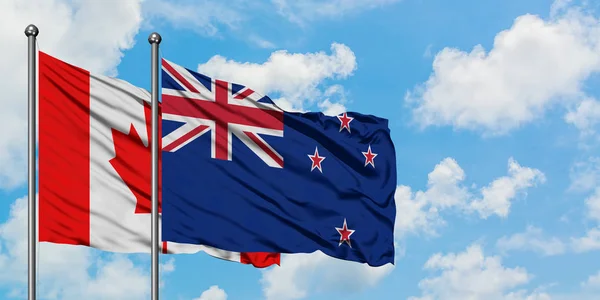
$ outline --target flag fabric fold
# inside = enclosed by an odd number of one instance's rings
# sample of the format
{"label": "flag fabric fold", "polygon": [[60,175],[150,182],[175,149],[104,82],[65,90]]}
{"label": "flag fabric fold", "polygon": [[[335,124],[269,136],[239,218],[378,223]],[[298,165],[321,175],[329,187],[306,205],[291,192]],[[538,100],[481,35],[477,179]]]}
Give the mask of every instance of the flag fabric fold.
{"label": "flag fabric fold", "polygon": [[163,239],[171,242],[206,245],[231,251],[293,253],[308,253],[319,251],[336,258],[379,266],[394,262],[394,242],[393,231],[396,212],[394,197],[396,186],[396,159],[387,119],[351,112],[329,117],[321,113],[299,113],[283,111],[270,98],[242,85],[212,78],[185,68],[167,60],[162,60],[162,125],[163,147],[162,158],[163,220],[162,227]]}
{"label": "flag fabric fold", "polygon": [[[150,129],[150,93],[125,81],[95,74],[57,59],[43,52],[39,53],[39,241],[46,242],[88,246],[107,251],[126,253],[149,253],[151,248],[150,204],[151,178]],[[279,263],[280,255],[276,253],[250,253],[242,251],[228,251],[205,245],[168,242],[162,242],[160,248],[163,253],[194,253],[203,251],[217,258],[263,267]]]}

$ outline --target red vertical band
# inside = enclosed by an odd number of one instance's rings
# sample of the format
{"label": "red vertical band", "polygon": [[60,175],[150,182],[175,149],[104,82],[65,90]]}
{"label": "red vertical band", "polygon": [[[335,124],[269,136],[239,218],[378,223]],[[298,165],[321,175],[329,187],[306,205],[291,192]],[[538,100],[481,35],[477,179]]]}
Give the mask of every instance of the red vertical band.
{"label": "red vertical band", "polygon": [[39,240],[53,243],[83,245],[90,245],[90,206],[89,202],[90,180],[90,116],[90,79],[89,72],[61,61],[39,51],[39,182]]}

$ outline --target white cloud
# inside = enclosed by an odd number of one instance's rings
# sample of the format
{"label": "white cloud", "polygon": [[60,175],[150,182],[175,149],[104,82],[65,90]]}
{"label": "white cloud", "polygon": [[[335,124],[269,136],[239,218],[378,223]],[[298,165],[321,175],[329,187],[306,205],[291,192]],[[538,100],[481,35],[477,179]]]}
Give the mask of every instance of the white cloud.
{"label": "white cloud", "polygon": [[480,245],[472,244],[465,251],[457,254],[451,253],[444,255],[440,253],[432,255],[424,265],[424,269],[435,272],[436,275],[421,280],[418,285],[422,292],[421,298],[411,297],[410,300],[442,299],[449,300],[468,300],[525,299],[550,299],[548,295],[536,292],[529,294],[524,290],[512,292],[512,290],[529,282],[533,276],[521,267],[510,268],[503,266],[501,258],[497,256],[485,256]]}
{"label": "white cloud", "polygon": [[282,256],[281,266],[263,271],[263,276],[261,280],[264,295],[267,300],[289,300],[306,298],[311,293],[318,293],[326,291],[332,291],[340,293],[353,293],[375,286],[395,268],[390,264],[379,267],[371,267],[365,264],[350,262],[332,258],[320,252],[309,254],[298,254]]}
{"label": "white cloud", "polygon": [[[533,291],[535,292],[529,293],[524,290],[520,290],[520,291],[508,293],[501,299],[504,300],[560,300],[556,298],[555,299],[554,295],[551,296],[550,294],[543,292]],[[584,299],[578,298],[579,300],[583,300]],[[567,299],[571,299],[573,298],[569,298]]]}
{"label": "white cloud", "polygon": [[550,14],[551,16],[555,16],[559,14],[570,7],[572,2],[572,0],[555,0],[552,4],[550,8]]}
{"label": "white cloud", "polygon": [[339,85],[334,85],[327,88],[323,95],[326,98],[321,102],[317,104],[318,108],[326,115],[330,116],[334,116],[339,115],[346,111],[346,107],[344,105],[346,102],[346,97],[345,92],[343,86]]}
{"label": "white cloud", "polygon": [[[244,30],[253,21],[258,17],[262,18],[269,17],[275,12],[283,16],[291,22],[304,27],[308,22],[325,17],[336,18],[349,14],[362,12],[366,9],[372,9],[401,1],[399,0],[312,0],[297,1],[281,0],[271,0],[269,4],[257,1],[235,0],[224,2],[209,0],[145,0],[144,7],[145,15],[153,21],[166,21],[176,28],[183,28],[191,30],[203,35],[212,36],[219,35],[222,29]],[[273,43],[257,36],[253,33],[246,34],[248,40],[260,47],[267,48],[274,48]],[[146,26],[153,26],[149,22]]]}
{"label": "white cloud", "polygon": [[599,289],[600,291],[600,271],[593,275],[590,275],[586,281],[581,283],[581,286],[588,289]]}
{"label": "white cloud", "polygon": [[428,58],[432,57],[433,53],[432,55],[432,49],[433,45],[431,44],[429,44],[424,51],[423,56],[424,58]]}
{"label": "white cloud", "polygon": [[570,173],[571,184],[569,188],[570,191],[586,192],[594,189],[595,187],[600,185],[600,157],[590,157],[587,161],[583,161],[577,162],[572,166]]}
{"label": "white cloud", "polygon": [[[218,1],[198,0],[193,1],[185,0],[176,1],[154,0],[147,0],[144,4],[144,13],[151,21],[166,21],[177,28],[182,28],[191,30],[203,35],[213,36],[218,34],[220,25],[229,28],[237,28],[246,18],[238,12],[245,10],[246,1],[228,1],[227,3]],[[150,23],[145,25],[151,26]]]}
{"label": "white cloud", "polygon": [[[137,266],[125,255],[113,254],[106,258],[99,255],[99,251],[95,251],[88,247],[40,243],[39,248],[38,277],[38,286],[40,298],[76,299],[146,299],[150,296],[149,273],[147,268],[141,268]],[[0,270],[0,286],[11,287],[13,293],[24,294],[27,282],[27,197],[16,200],[11,208],[9,219],[4,223],[0,225]]]}
{"label": "white cloud", "polygon": [[[580,283],[580,290],[573,290],[569,292],[565,292],[561,293],[555,292],[551,294],[549,298],[543,298],[541,299],[564,300],[570,300],[574,299],[581,300],[595,300],[600,299],[600,272],[598,272],[592,275],[591,275],[584,281]],[[537,297],[533,299],[538,299]]]}
{"label": "white cloud", "polygon": [[276,51],[272,53],[268,60],[261,64],[255,63],[243,63],[228,59],[219,55],[214,56],[205,63],[198,66],[198,71],[209,76],[237,83],[242,84],[264,95],[269,95],[274,101],[277,93],[283,100],[277,101],[278,105],[287,106],[296,110],[303,110],[305,106],[322,103],[327,107],[332,105],[326,103],[327,99],[339,94],[340,90],[336,85],[323,87],[323,80],[329,80],[344,79],[351,75],[357,67],[355,55],[350,48],[343,44],[333,43],[331,47],[331,55],[323,52],[309,53],[290,53],[284,50]]}
{"label": "white cloud", "polygon": [[493,214],[503,217],[507,217],[511,206],[511,200],[515,198],[519,192],[524,193],[529,188],[545,182],[545,175],[539,170],[521,166],[511,157],[508,163],[508,176],[504,176],[496,179],[489,185],[483,188],[481,191],[483,197],[470,203],[470,208],[478,212],[482,218],[486,218]]}
{"label": "white cloud", "polygon": [[453,208],[457,208],[464,207],[470,196],[468,189],[461,184],[465,177],[464,171],[453,158],[444,158],[428,175],[427,190],[412,193],[411,188],[403,185],[398,187],[395,195],[397,212],[396,221],[395,233],[398,237],[402,237],[409,233],[417,233],[422,232],[429,235],[436,235],[436,229],[446,224],[439,214],[443,210]]}
{"label": "white cloud", "polygon": [[500,251],[505,252],[515,250],[527,250],[540,253],[545,256],[559,255],[565,253],[566,249],[566,245],[559,239],[555,237],[545,237],[541,229],[532,226],[528,226],[525,232],[513,234],[509,237],[503,236],[497,241],[496,246]]}
{"label": "white cloud", "polygon": [[477,212],[481,218],[486,218],[493,214],[502,217],[507,217],[512,203],[519,193],[525,194],[526,189],[544,181],[544,174],[539,170],[521,166],[511,157],[508,161],[508,176],[499,177],[478,191],[483,197],[477,197],[463,182],[465,178],[464,171],[453,158],[444,158],[428,176],[427,190],[412,193],[409,186],[400,186],[396,192],[396,202],[397,210],[402,213],[397,216],[396,223],[396,235],[402,236],[408,233],[423,233],[436,236],[436,229],[446,223],[440,215],[442,211],[453,209],[466,213]]}
{"label": "white cloud", "polygon": [[[408,104],[412,105],[415,121],[423,127],[435,125],[451,125],[456,128],[479,131],[486,135],[503,134],[543,116],[546,111],[556,105],[572,105],[586,98],[582,89],[583,83],[594,73],[600,71],[600,22],[595,17],[585,14],[580,10],[557,3],[553,9],[553,15],[547,20],[528,14],[516,18],[512,27],[497,34],[492,49],[487,53],[481,45],[476,45],[470,53],[453,48],[445,48],[436,55],[433,64],[433,72],[427,81],[407,94],[405,98]],[[580,111],[571,114],[567,119],[585,128],[596,113]],[[589,100],[580,104],[582,108],[594,106]]]}
{"label": "white cloud", "polygon": [[226,292],[222,289],[221,290],[218,286],[214,285],[209,288],[202,293],[199,298],[195,298],[194,300],[227,300],[227,296]]}
{"label": "white cloud", "polygon": [[584,137],[593,135],[596,133],[597,125],[600,124],[600,101],[590,98],[586,98],[586,99],[577,104],[576,108],[568,112],[565,116],[565,122],[572,124],[577,128],[578,128]]}
{"label": "white cloud", "polygon": [[[579,253],[591,251],[600,250],[600,187],[596,187],[590,195],[584,200],[584,204],[586,217],[595,223],[596,227],[591,228],[586,232],[585,236],[579,237],[571,237],[571,246],[574,251]],[[579,185],[587,188],[585,190],[592,187],[591,182],[595,182],[599,178],[590,179],[589,170],[582,172],[589,175],[580,176],[577,178],[584,178]],[[599,174],[595,174],[593,177]]]}
{"label": "white cloud", "polygon": [[276,45],[272,42],[265,39],[255,34],[253,34],[248,37],[248,38],[250,42],[261,48],[268,49],[276,48]]}
{"label": "white cloud", "polygon": [[164,263],[160,264],[160,271],[159,269],[160,274],[171,273],[175,271],[175,263],[174,265],[175,259],[171,257],[171,258]]}
{"label": "white cloud", "polygon": [[[171,257],[165,262],[159,263],[159,287],[162,289],[165,285],[165,280],[164,280],[167,276],[175,271],[175,258]],[[160,256],[159,259],[160,261]]]}
{"label": "white cloud", "polygon": [[200,35],[221,39],[227,36],[232,36],[264,49],[274,49],[276,45],[253,31],[250,23],[265,15],[260,12],[269,12],[274,8],[270,5],[256,1],[232,0],[226,2],[210,0],[144,0],[143,11],[146,19],[143,25],[146,30],[155,27],[160,27],[161,22],[166,22],[174,28],[190,30]]}
{"label": "white cloud", "polygon": [[[581,237],[575,237],[571,238],[571,246],[575,252],[586,252],[591,251],[600,250],[600,227],[596,227],[588,230],[585,236]],[[596,226],[600,226],[600,187],[596,187],[593,193],[584,200],[586,216],[595,222]]]}
{"label": "white cloud", "polygon": [[36,24],[40,30],[38,41],[40,50],[94,72],[115,75],[117,66],[122,56],[122,51],[132,47],[141,22],[141,1],[122,1],[107,5],[100,1],[36,0],[29,1],[24,5],[18,0],[0,1],[0,38],[5,46],[0,57],[0,69],[9,70],[0,81],[0,87],[5,93],[0,99],[0,128],[3,128],[0,146],[0,188],[12,188],[24,182],[26,173],[26,164],[27,88],[27,40],[24,34],[25,26],[31,23]]}
{"label": "white cloud", "polygon": [[332,17],[337,18],[349,14],[375,8],[394,3],[399,2],[399,0],[328,0],[324,1],[320,0],[305,0],[301,1],[287,0],[272,0],[271,2],[276,6],[279,13],[291,21],[300,25],[305,25],[307,21],[317,20],[323,17]]}
{"label": "white cloud", "polygon": [[528,226],[525,232],[515,234],[509,237],[504,236],[497,241],[497,246],[500,251],[523,250],[528,250],[540,253],[546,256],[557,255],[565,253],[568,249],[576,253],[580,253],[600,250],[600,227],[596,227],[600,224],[600,188],[596,188],[595,191],[584,200],[586,217],[594,222],[595,226],[587,230],[584,236],[570,238],[570,243],[566,243],[555,237],[548,237],[544,235],[541,229],[532,226]]}
{"label": "white cloud", "polygon": [[587,213],[589,217],[590,218],[596,221],[600,224],[600,187],[595,188],[595,192],[585,199],[584,203],[585,203]]}
{"label": "white cloud", "polygon": [[[61,299],[120,299],[124,298],[131,299],[141,299],[150,297],[148,288],[149,277],[147,273],[134,265],[132,261],[123,256],[117,256],[107,261],[99,260],[95,263],[97,270],[93,276],[86,271],[87,283],[80,278],[76,281],[71,283],[80,288],[72,291],[65,286],[61,287],[62,291]],[[54,286],[59,286],[63,284],[62,280],[54,277]],[[71,268],[78,268],[82,269],[81,267],[72,265]],[[62,273],[54,273],[55,276]],[[61,253],[56,253],[56,255],[61,255]]]}
{"label": "white cloud", "polygon": [[585,236],[577,238],[571,238],[571,242],[573,250],[578,253],[592,251],[596,250],[600,250],[600,229],[596,228],[591,228],[593,229],[588,230]]}
{"label": "white cloud", "polygon": [[339,102],[335,103],[331,103],[329,99],[325,99],[324,101],[318,104],[319,109],[326,115],[329,116],[334,116],[339,115],[345,112],[346,110],[345,106]]}

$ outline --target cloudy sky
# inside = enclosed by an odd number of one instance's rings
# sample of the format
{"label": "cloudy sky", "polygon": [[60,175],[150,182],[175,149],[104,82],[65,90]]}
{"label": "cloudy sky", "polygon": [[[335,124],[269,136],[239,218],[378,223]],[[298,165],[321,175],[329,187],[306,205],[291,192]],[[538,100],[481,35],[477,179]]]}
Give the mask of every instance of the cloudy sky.
{"label": "cloudy sky", "polygon": [[[149,89],[150,49],[146,38],[154,30],[162,34],[161,56],[217,78],[238,82],[270,96],[284,108],[336,114],[349,110],[388,118],[397,153],[398,185],[396,194],[397,216],[395,231],[397,264],[376,268],[326,257],[320,253],[283,256],[281,266],[262,270],[200,254],[161,257],[161,299],[241,300],[345,299],[484,300],[600,299],[600,119],[600,5],[597,1],[541,0],[448,1],[444,0],[233,0],[229,1],[155,0],[1,0],[0,5],[0,88],[4,90],[0,105],[0,299],[23,298],[26,294],[26,39],[22,30],[31,22],[40,27],[39,48],[49,54],[92,71],[123,79]],[[42,244],[40,248],[39,277],[40,299],[148,299],[150,291],[149,255],[118,255],[81,247]]]}

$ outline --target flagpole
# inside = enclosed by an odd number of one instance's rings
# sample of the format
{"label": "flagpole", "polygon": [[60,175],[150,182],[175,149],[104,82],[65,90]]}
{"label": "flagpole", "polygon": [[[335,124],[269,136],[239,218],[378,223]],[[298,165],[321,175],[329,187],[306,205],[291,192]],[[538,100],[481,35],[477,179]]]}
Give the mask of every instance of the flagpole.
{"label": "flagpole", "polygon": [[151,45],[151,113],[152,117],[151,142],[151,151],[152,167],[151,182],[152,186],[151,193],[151,201],[152,205],[151,214],[151,223],[152,227],[151,234],[151,275],[152,279],[151,300],[159,300],[159,243],[158,204],[158,157],[159,151],[158,147],[159,143],[158,130],[158,90],[159,84],[158,80],[159,64],[159,45],[162,39],[158,33],[154,32],[149,36],[148,40]]}
{"label": "flagpole", "polygon": [[28,39],[28,300],[36,300],[36,263],[37,225],[36,218],[37,217],[36,198],[36,123],[36,38],[39,32],[38,28],[32,24],[27,26],[24,32]]}

